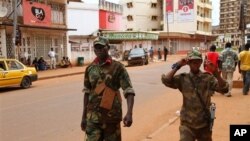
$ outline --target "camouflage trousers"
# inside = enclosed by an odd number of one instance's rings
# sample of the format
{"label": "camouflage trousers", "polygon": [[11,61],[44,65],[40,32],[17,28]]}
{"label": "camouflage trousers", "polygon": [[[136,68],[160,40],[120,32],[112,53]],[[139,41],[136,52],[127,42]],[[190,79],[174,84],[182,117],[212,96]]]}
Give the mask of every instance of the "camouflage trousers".
{"label": "camouflage trousers", "polygon": [[209,127],[202,128],[200,129],[196,129],[190,128],[184,125],[180,125],[179,129],[180,135],[180,141],[197,141],[195,140],[200,141],[212,141],[212,132],[211,132]]}
{"label": "camouflage trousers", "polygon": [[121,131],[120,122],[116,123],[97,123],[87,122],[86,130],[86,134],[87,136],[86,141],[121,141]]}

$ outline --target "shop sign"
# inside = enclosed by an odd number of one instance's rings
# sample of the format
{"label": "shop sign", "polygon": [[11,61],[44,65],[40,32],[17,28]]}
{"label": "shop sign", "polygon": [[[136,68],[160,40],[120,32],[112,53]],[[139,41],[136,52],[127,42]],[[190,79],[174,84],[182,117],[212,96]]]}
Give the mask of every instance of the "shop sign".
{"label": "shop sign", "polygon": [[25,25],[45,26],[51,26],[51,7],[47,5],[36,2],[28,2],[30,1],[23,0],[23,20]]}
{"label": "shop sign", "polygon": [[145,33],[136,32],[132,33],[104,33],[102,34],[110,40],[158,40],[158,34],[154,33]]}
{"label": "shop sign", "polygon": [[115,15],[113,14],[109,14],[108,19],[108,20],[110,23],[114,23],[115,21]]}

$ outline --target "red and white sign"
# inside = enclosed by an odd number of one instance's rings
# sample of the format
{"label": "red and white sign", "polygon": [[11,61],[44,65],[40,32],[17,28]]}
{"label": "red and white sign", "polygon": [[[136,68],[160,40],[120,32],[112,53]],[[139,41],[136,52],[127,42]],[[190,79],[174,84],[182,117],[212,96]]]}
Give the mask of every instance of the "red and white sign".
{"label": "red and white sign", "polygon": [[178,3],[178,21],[185,22],[189,21],[193,21],[194,19],[194,0],[179,0]]}
{"label": "red and white sign", "polygon": [[166,0],[166,22],[171,23],[174,21],[173,5],[173,0]]}
{"label": "red and white sign", "polygon": [[122,15],[114,12],[104,11],[106,10],[100,10],[99,13],[99,28],[103,30],[121,30],[121,25]]}
{"label": "red and white sign", "polygon": [[23,20],[25,25],[45,26],[51,26],[51,7],[47,5],[35,2],[31,2],[26,0],[23,0]]}

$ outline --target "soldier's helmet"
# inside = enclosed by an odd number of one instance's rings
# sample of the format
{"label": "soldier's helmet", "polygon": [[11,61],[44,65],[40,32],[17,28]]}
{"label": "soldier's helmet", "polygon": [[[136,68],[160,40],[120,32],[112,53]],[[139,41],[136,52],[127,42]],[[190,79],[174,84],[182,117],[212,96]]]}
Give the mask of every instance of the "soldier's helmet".
{"label": "soldier's helmet", "polygon": [[100,36],[96,38],[93,43],[94,45],[94,46],[98,44],[105,46],[107,46],[109,49],[109,40],[107,38]]}
{"label": "soldier's helmet", "polygon": [[193,50],[190,52],[188,52],[187,57],[188,61],[189,60],[199,59],[202,60],[202,54],[197,50]]}

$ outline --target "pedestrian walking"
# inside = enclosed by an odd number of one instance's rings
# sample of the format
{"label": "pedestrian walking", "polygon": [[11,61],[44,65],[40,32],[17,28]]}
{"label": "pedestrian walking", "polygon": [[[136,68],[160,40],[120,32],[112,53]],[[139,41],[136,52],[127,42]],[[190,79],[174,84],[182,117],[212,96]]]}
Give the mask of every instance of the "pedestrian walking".
{"label": "pedestrian walking", "polygon": [[[213,72],[214,75],[205,72],[205,73],[200,70],[200,67],[202,63],[202,55],[198,50],[193,50],[187,54],[187,58],[183,58],[172,66],[172,70],[165,75],[164,73],[162,76],[162,83],[166,86],[174,89],[178,89],[182,94],[183,98],[183,102],[180,114],[180,124],[179,128],[180,136],[180,141],[192,141],[196,140],[201,141],[212,141],[212,128],[214,117],[213,118],[214,113],[210,113],[209,109],[211,105],[211,98],[210,91],[224,92],[224,93],[228,91],[228,83],[221,78],[219,70],[211,63],[207,64]],[[185,72],[180,74],[175,75],[178,70],[185,65],[189,65],[190,70],[189,74]]]}
{"label": "pedestrian walking", "polygon": [[239,73],[241,73],[243,77],[243,95],[247,95],[249,93],[250,83],[250,53],[249,49],[250,47],[250,43],[247,43],[244,50],[240,52],[239,57],[239,63],[238,65]]}
{"label": "pedestrian walking", "polygon": [[204,61],[204,66],[204,70],[210,73],[212,73],[210,69],[209,71],[209,67],[205,65],[206,64],[208,64],[205,62],[209,61],[214,64],[215,67],[218,68],[219,58],[219,54],[220,53],[216,52],[216,47],[215,45],[211,45],[210,47],[210,51],[206,53]]}
{"label": "pedestrian walking", "polygon": [[49,51],[48,55],[50,59],[50,69],[56,69],[56,60],[55,56],[56,54],[54,50],[53,49],[52,47],[50,51]]}
{"label": "pedestrian walking", "polygon": [[150,59],[153,63],[153,59],[154,51],[152,46],[149,50]]}
{"label": "pedestrian walking", "polygon": [[134,100],[135,93],[132,87],[129,75],[126,70],[123,64],[117,61],[113,60],[108,53],[110,47],[109,42],[105,37],[99,37],[93,42],[94,46],[94,52],[97,57],[94,60],[85,70],[84,83],[84,102],[82,119],[81,126],[82,130],[86,132],[87,137],[86,141],[121,141],[121,130],[120,123],[122,120],[122,109],[121,96],[119,90],[121,87],[123,90],[123,94],[127,101],[127,110],[126,114],[123,119],[123,123],[125,127],[130,127],[133,121],[132,119],[132,115]]}
{"label": "pedestrian walking", "polygon": [[167,59],[168,52],[169,52],[167,47],[165,45],[164,47],[164,61],[168,60]]}
{"label": "pedestrian walking", "polygon": [[237,65],[238,61],[238,56],[236,52],[232,50],[231,45],[232,44],[228,42],[227,44],[226,42],[225,48],[221,53],[219,56],[219,67],[222,72],[222,78],[226,80],[229,84],[229,89],[228,93],[225,94],[225,96],[230,97],[232,96],[231,92],[233,84],[233,75]]}
{"label": "pedestrian walking", "polygon": [[158,48],[158,60],[161,60],[162,56],[161,55],[161,48]]}

